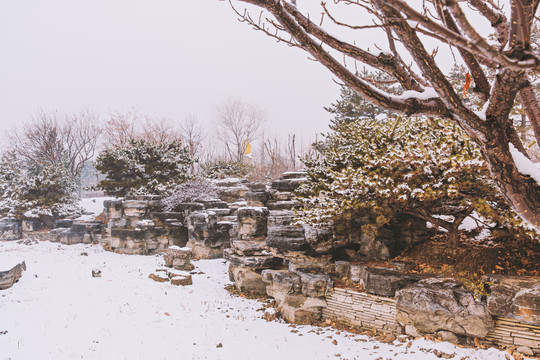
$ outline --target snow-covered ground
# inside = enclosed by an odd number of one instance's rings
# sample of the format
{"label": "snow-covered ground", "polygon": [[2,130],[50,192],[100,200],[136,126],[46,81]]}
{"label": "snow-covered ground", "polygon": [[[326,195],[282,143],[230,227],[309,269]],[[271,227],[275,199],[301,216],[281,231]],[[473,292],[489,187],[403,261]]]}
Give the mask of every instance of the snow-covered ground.
{"label": "snow-covered ground", "polygon": [[95,217],[96,216],[102,213],[104,209],[103,202],[106,200],[112,200],[116,198],[114,197],[95,197],[91,198],[87,198],[81,199],[79,203],[81,207],[86,211],[84,212],[93,213]]}
{"label": "snow-covered ground", "polygon": [[[332,329],[307,326],[292,327],[286,323],[263,321],[260,302],[230,295],[223,287],[229,283],[226,265],[223,260],[195,261],[196,270],[203,272],[193,276],[193,286],[177,287],[167,283],[158,283],[148,278],[149,274],[162,264],[161,256],[120,255],[104,251],[101,246],[79,245],[66,246],[48,242],[40,242],[34,245],[24,245],[13,242],[0,242],[0,271],[15,259],[25,259],[28,269],[12,288],[0,292],[0,360],[91,359],[149,359],[153,360],[170,359],[358,359],[438,359],[433,350],[455,355],[454,359],[506,359],[505,353],[494,349],[482,350],[458,348],[448,343],[437,343],[421,339],[414,341],[409,348],[406,343],[383,344],[362,335],[349,334]],[[92,269],[101,269],[102,277],[92,278]]]}

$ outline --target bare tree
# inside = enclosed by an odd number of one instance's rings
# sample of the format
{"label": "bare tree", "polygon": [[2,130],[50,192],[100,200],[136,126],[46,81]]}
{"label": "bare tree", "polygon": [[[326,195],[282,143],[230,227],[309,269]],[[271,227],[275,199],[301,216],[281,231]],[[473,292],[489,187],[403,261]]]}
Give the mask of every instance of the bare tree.
{"label": "bare tree", "polygon": [[[531,29],[537,20],[535,16],[540,0],[507,0],[500,3],[489,0],[433,0],[419,1],[389,0],[334,0],[335,6],[348,6],[349,11],[359,9],[364,16],[356,16],[357,23],[350,23],[337,17],[335,9],[323,2],[321,8],[327,23],[313,19],[294,2],[279,0],[236,0],[263,8],[263,13],[252,17],[249,12],[237,11],[241,20],[273,37],[306,51],[345,84],[376,105],[410,115],[435,116],[450,119],[458,123],[481,148],[494,180],[500,191],[521,217],[540,229],[540,184],[525,172],[530,172],[534,165],[528,161],[527,153],[509,116],[516,96],[520,95],[538,141],[540,143],[540,103],[528,78],[540,72],[540,56],[535,54],[531,40]],[[433,42],[454,49],[466,66],[475,84],[472,91],[483,106],[481,111],[475,111],[470,104],[452,85],[436,61],[436,49],[428,51]],[[349,31],[379,31],[386,36],[389,51],[371,52],[357,43],[336,38],[328,30],[328,25],[345,27]],[[388,74],[406,93],[400,97],[386,91],[375,81],[360,77],[343,63],[344,59],[350,63],[361,63]],[[491,42],[488,33],[482,33],[472,20],[474,16],[486,19],[491,25],[497,39]],[[489,70],[497,74],[491,83],[486,75]],[[405,59],[414,61],[415,66],[410,66]]]}
{"label": "bare tree", "polygon": [[[198,118],[194,115],[188,114],[184,119],[184,121],[179,125],[180,129],[180,135],[187,146],[189,150],[190,156],[193,160],[194,159],[198,158],[202,142],[203,136],[203,131]],[[191,166],[191,174],[195,173],[195,162]]]}
{"label": "bare tree", "polygon": [[181,130],[171,119],[164,117],[160,118],[141,113],[134,109],[123,112],[116,110],[109,112],[109,119],[106,123],[105,128],[106,135],[105,144],[106,147],[120,146],[125,146],[132,140],[136,140],[143,139],[155,143],[161,143],[166,141],[179,140],[182,138]]}
{"label": "bare tree", "polygon": [[296,140],[296,135],[294,134],[288,134],[288,138],[286,152],[288,158],[290,163],[291,170],[296,170],[297,155]]}
{"label": "bare tree", "polygon": [[79,177],[86,162],[92,159],[95,155],[99,137],[101,136],[103,130],[100,123],[99,117],[96,113],[86,110],[81,112],[65,115],[62,125],[62,133],[64,153],[67,159],[68,169],[73,176],[77,178]]}
{"label": "bare tree", "polygon": [[141,121],[141,117],[137,111],[133,109],[123,113],[116,110],[110,111],[108,115],[109,119],[105,125],[105,147],[122,146],[126,146],[130,140],[135,138],[137,122]]}
{"label": "bare tree", "polygon": [[165,117],[161,118],[152,117],[152,116],[145,115],[143,124],[140,133],[139,137],[154,143],[160,143],[175,140],[180,140],[182,136],[181,132],[177,125],[170,119]]}
{"label": "bare tree", "polygon": [[86,162],[93,158],[102,129],[100,125],[98,115],[91,111],[86,110],[78,113],[65,114],[41,111],[36,114],[19,130],[15,130],[10,137],[11,147],[9,151],[12,155],[21,160],[30,167],[39,167],[45,164],[51,164],[55,166],[65,166],[74,178],[79,177]]}
{"label": "bare tree", "polygon": [[237,99],[229,99],[217,108],[218,118],[218,124],[220,128],[218,135],[226,150],[230,160],[238,162],[243,162],[248,141],[253,142],[259,135],[262,126],[267,117],[261,110],[254,106]]}

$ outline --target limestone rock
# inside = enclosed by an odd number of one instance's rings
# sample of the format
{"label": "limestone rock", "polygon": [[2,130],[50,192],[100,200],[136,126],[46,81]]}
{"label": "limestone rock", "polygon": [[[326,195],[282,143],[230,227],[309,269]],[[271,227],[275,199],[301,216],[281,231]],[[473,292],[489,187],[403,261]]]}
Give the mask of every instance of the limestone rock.
{"label": "limestone rock", "polygon": [[102,232],[103,228],[103,223],[100,221],[74,221],[72,224],[71,229],[76,232],[81,232],[94,234],[98,234]]}
{"label": "limestone rock", "polygon": [[21,226],[17,220],[13,218],[3,218],[0,222],[0,240],[16,240],[21,239],[22,235],[22,231]]}
{"label": "limestone rock", "polygon": [[288,251],[290,252],[282,252],[282,254],[289,263],[289,271],[297,272],[298,271],[308,271],[326,273],[331,273],[334,269],[334,265],[331,263],[332,255],[308,255],[304,252]]}
{"label": "limestone rock", "polygon": [[494,322],[484,303],[476,303],[472,295],[456,280],[448,279],[432,279],[423,280],[408,287],[397,291],[396,295],[397,317],[398,322],[403,326],[411,325],[421,332],[433,334],[439,331],[449,331],[455,334],[470,337],[484,338],[494,327]]}
{"label": "limestone rock", "polygon": [[456,344],[459,342],[459,338],[453,333],[448,331],[440,331],[436,333],[436,336],[440,338],[443,341],[449,342],[455,344]]}
{"label": "limestone rock", "polygon": [[225,249],[223,252],[223,257],[230,262],[235,266],[239,266],[252,269],[267,269],[275,267],[281,263],[281,259],[277,258],[277,257],[265,255],[266,256],[240,256],[234,253],[233,249]]}
{"label": "limestone rock", "polygon": [[333,282],[330,277],[326,275],[320,274],[305,273],[299,272],[300,278],[302,285],[302,289],[301,291],[304,296],[309,297],[317,298],[318,297],[325,297],[333,288]]}
{"label": "limestone rock", "polygon": [[93,234],[82,231],[75,231],[71,229],[65,229],[57,233],[52,231],[50,232],[57,235],[55,240],[61,243],[66,245],[70,245],[82,243],[90,244],[96,242],[97,238],[95,240]]}
{"label": "limestone rock", "polygon": [[255,192],[262,192],[267,191],[267,185],[264,183],[246,183],[248,184],[244,184],[249,188],[250,191]]}
{"label": "limestone rock", "polygon": [[409,285],[417,282],[421,280],[421,277],[413,275],[408,275],[391,270],[386,269],[365,267],[363,270],[362,280],[365,290],[370,293],[381,296],[394,297],[397,291]]}
{"label": "limestone rock", "polygon": [[266,290],[268,295],[275,298],[277,306],[277,310],[286,321],[298,324],[310,324],[321,319],[322,313],[322,309],[327,306],[325,299],[321,297],[319,298],[309,297],[304,294],[312,292],[317,293],[314,279],[306,279],[308,283],[305,286],[305,291],[303,291],[304,283],[303,285],[302,276],[285,270],[263,270],[262,275],[263,279],[267,284]]}
{"label": "limestone rock", "polygon": [[267,246],[278,249],[284,251],[301,251],[306,249],[307,245],[306,241],[304,237],[304,228],[290,225],[282,225],[280,226],[273,226],[268,229],[268,235],[266,241]]}
{"label": "limestone rock", "polygon": [[187,247],[171,246],[165,250],[164,259],[166,266],[171,267],[178,270],[185,270],[190,271],[194,268],[190,261],[192,257],[192,249]]}
{"label": "limestone rock", "polygon": [[266,243],[265,241],[257,240],[252,241],[246,240],[232,240],[231,245],[235,253],[241,256],[251,256],[256,255],[254,256],[271,255],[267,250]]}
{"label": "limestone rock", "polygon": [[186,247],[190,247],[192,249],[193,259],[199,260],[200,259],[214,259],[223,258],[224,253],[224,249],[221,247],[212,247],[206,246],[202,243],[194,242],[189,241],[186,245]]}
{"label": "limestone rock", "polygon": [[198,211],[190,214],[186,219],[186,224],[188,229],[189,241],[201,243],[209,247],[218,247],[222,245],[222,242],[216,234],[217,226],[217,219],[215,214],[202,211]]}
{"label": "limestone rock", "polygon": [[118,219],[122,218],[123,214],[123,211],[122,200],[120,199],[116,200],[106,200],[103,202],[104,208],[104,214],[107,220],[111,220]]}
{"label": "limestone rock", "polygon": [[149,275],[149,278],[155,281],[160,282],[166,282],[170,281],[169,277],[168,277],[167,273],[163,272],[154,272]]}
{"label": "limestone rock", "polygon": [[217,189],[218,194],[220,199],[229,203],[230,202],[239,201],[237,200],[243,199],[245,195],[249,190],[246,186],[242,185],[238,185],[240,186],[228,187],[221,187]]}
{"label": "limestone rock", "polygon": [[6,271],[0,271],[0,290],[8,289],[14,285],[22,276],[22,272],[26,270],[26,265],[24,261],[23,261],[12,268]]}
{"label": "limestone rock", "polygon": [[276,211],[287,210],[291,210],[295,208],[300,204],[297,200],[293,200],[273,201],[274,200],[266,202],[266,206],[267,206],[269,210]]}
{"label": "limestone rock", "polygon": [[262,275],[251,269],[230,264],[229,268],[229,272],[230,276],[234,282],[237,289],[241,292],[250,292],[256,294],[262,295],[266,295],[266,285],[262,278]]}
{"label": "limestone rock", "polygon": [[271,185],[272,189],[274,189],[280,191],[284,191],[291,192],[297,189],[301,184],[307,180],[304,176],[299,178],[286,178],[280,179],[273,181]]}
{"label": "limestone rock", "polygon": [[55,221],[52,227],[52,229],[61,228],[71,228],[74,222],[74,220],[72,219],[60,219]]}
{"label": "limestone rock", "polygon": [[537,325],[540,324],[540,283],[532,289],[523,290],[517,293],[514,298],[511,310],[512,312],[512,317],[517,320],[524,323],[533,324]]}
{"label": "limestone rock", "polygon": [[191,274],[184,272],[174,271],[168,270],[167,275],[171,283],[171,284],[179,286],[185,286],[192,285],[193,283]]}
{"label": "limestone rock", "polygon": [[533,351],[529,347],[525,346],[521,346],[517,348],[516,351],[526,356],[530,356],[531,357],[535,355]]}
{"label": "limestone rock", "polygon": [[485,276],[484,281],[492,283],[491,292],[487,299],[487,303],[488,309],[492,315],[502,317],[509,317],[527,324],[536,325],[540,323],[540,278],[536,277],[520,277],[502,276]]}
{"label": "limestone rock", "polygon": [[245,198],[247,202],[247,206],[250,207],[265,207],[267,203],[270,198],[270,193],[264,190],[265,191],[250,191],[245,194]]}
{"label": "limestone rock", "polygon": [[171,210],[174,212],[179,212],[185,214],[189,214],[193,212],[200,211],[204,210],[204,205],[200,203],[179,203]]}
{"label": "limestone rock", "polygon": [[319,227],[307,225],[304,225],[305,240],[311,249],[317,253],[324,253],[328,252],[332,249],[333,245],[333,234],[331,228],[325,227]]}
{"label": "limestone rock", "polygon": [[41,230],[43,227],[43,223],[41,220],[37,219],[24,219],[21,221],[21,225],[22,231],[27,232],[33,232]]}
{"label": "limestone rock", "polygon": [[269,214],[269,210],[265,207],[242,207],[237,210],[238,223],[237,228],[239,239],[249,239],[265,237],[267,234],[267,221]]}
{"label": "limestone rock", "polygon": [[203,205],[205,209],[227,209],[228,207],[228,203],[219,199],[212,199],[210,200],[205,200],[195,201]]}
{"label": "limestone rock", "polygon": [[268,221],[268,227],[287,225],[291,225],[291,224],[294,220],[294,211],[288,210],[273,210],[269,212]]}

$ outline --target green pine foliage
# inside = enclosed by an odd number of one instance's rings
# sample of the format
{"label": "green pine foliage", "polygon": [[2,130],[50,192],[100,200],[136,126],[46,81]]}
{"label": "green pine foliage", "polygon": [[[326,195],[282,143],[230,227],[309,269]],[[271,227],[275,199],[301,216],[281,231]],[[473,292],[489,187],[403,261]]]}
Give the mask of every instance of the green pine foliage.
{"label": "green pine foliage", "polygon": [[82,213],[76,197],[76,185],[69,171],[64,167],[50,164],[29,169],[22,167],[20,163],[13,163],[4,158],[0,162],[0,190],[1,194],[0,209],[2,215],[20,218],[22,215],[39,217],[41,215],[60,217]]}
{"label": "green pine foliage", "polygon": [[303,159],[308,175],[308,181],[298,191],[305,209],[301,215],[301,222],[313,224],[331,223],[337,233],[346,234],[353,223],[361,223],[361,231],[368,236],[375,236],[382,227],[390,224],[401,215],[409,215],[429,222],[448,231],[451,244],[456,245],[458,227],[466,216],[474,212],[497,229],[507,223],[509,211],[489,180],[489,172],[478,148],[454,122],[429,118],[407,118],[397,117],[378,120],[371,117],[361,117],[355,121],[338,123],[334,131],[325,136],[323,156]]}
{"label": "green pine foliage", "polygon": [[169,195],[175,186],[189,179],[188,171],[194,159],[190,158],[188,149],[177,140],[160,143],[156,143],[144,140],[131,140],[127,146],[118,146],[105,150],[99,154],[94,164],[95,168],[105,175],[105,179],[99,182],[97,187],[103,190],[109,195],[122,196],[133,194]]}

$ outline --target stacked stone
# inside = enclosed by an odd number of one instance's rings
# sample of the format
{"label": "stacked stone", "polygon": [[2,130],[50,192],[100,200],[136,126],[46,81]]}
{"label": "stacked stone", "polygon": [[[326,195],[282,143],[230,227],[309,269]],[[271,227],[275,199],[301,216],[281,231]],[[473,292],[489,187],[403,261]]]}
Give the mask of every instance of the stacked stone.
{"label": "stacked stone", "polygon": [[[327,305],[323,297],[331,289],[333,284],[329,276],[310,272],[320,270],[330,262],[331,255],[316,255],[306,238],[306,229],[302,226],[293,225],[294,215],[293,209],[299,205],[294,198],[294,192],[305,179],[305,172],[290,172],[273,182],[269,189],[263,184],[247,184],[249,190],[245,195],[247,206],[237,209],[237,237],[231,241],[231,248],[224,251],[225,258],[230,261],[230,277],[240,291],[270,296],[275,298],[278,310],[282,317],[291,322],[304,324],[313,323],[321,318],[323,308]],[[323,242],[325,231],[318,229],[309,229],[307,232],[312,245],[321,252],[328,251],[328,244],[320,246]]]}
{"label": "stacked stone", "polygon": [[275,270],[267,269],[262,271],[263,281],[267,284],[266,293],[275,299],[277,305],[277,309],[280,314],[286,321],[298,324],[312,324],[322,319],[322,311],[327,305],[325,297],[333,289],[333,282],[328,275],[299,272],[301,271]]}
{"label": "stacked stone", "polygon": [[306,172],[285,172],[281,178],[272,182],[270,192],[271,198],[267,203],[268,210],[290,210],[298,206],[298,201],[296,200],[293,192],[306,180]]}
{"label": "stacked stone", "polygon": [[89,244],[93,243],[97,243],[101,240],[103,231],[103,224],[101,221],[91,220],[77,220],[63,219],[55,222],[52,229],[49,234],[48,239],[53,242],[59,242],[63,244],[69,245],[81,243]]}
{"label": "stacked stone", "polygon": [[187,230],[184,225],[184,212],[179,211],[165,212],[160,211],[161,196],[146,195],[142,196],[130,196],[123,199],[104,201],[105,213],[107,221],[108,245],[112,251],[128,254],[150,254],[162,251],[171,245],[184,246],[187,241]]}
{"label": "stacked stone", "polygon": [[190,247],[193,251],[193,255],[195,259],[211,259],[223,257],[223,251],[230,246],[230,235],[235,223],[228,221],[218,221],[219,217],[215,210],[210,209],[193,212],[185,218],[188,231],[188,236],[189,240],[186,246]]}
{"label": "stacked stone", "polygon": [[262,280],[261,273],[263,269],[273,268],[281,264],[281,260],[270,253],[266,246],[267,226],[269,211],[266,207],[242,207],[237,210],[237,238],[231,241],[231,248],[224,251],[224,256],[230,263],[229,273],[232,280],[240,291],[261,294],[266,294],[266,286]]}

